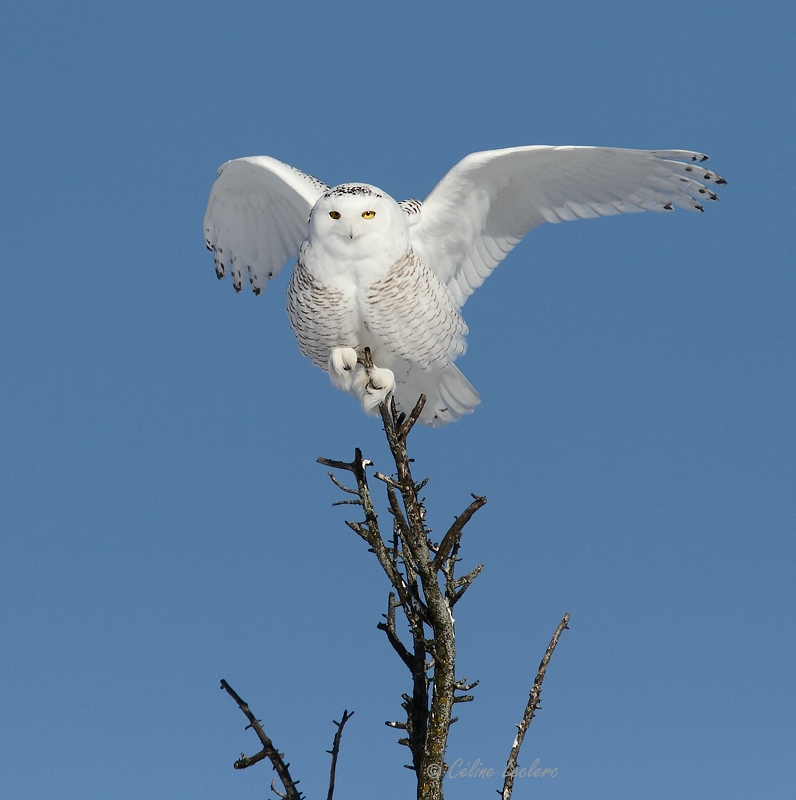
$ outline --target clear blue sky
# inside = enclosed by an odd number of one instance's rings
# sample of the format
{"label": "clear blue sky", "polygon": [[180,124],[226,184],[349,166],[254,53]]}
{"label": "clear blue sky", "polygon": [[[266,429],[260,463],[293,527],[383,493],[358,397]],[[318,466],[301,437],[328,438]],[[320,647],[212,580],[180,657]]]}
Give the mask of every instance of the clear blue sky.
{"label": "clear blue sky", "polygon": [[[417,476],[427,475],[430,522],[441,532],[475,492],[489,497],[465,538],[465,565],[485,564],[485,572],[458,607],[459,674],[482,682],[452,732],[447,758],[502,768],[544,647],[565,610],[573,616],[548,672],[542,710],[526,741],[521,762],[559,768],[556,779],[518,781],[514,798],[790,798],[794,784],[794,612],[796,256],[792,220],[796,12],[792,3],[500,2],[209,2],[18,2],[6,8],[0,33],[3,285],[0,295],[0,683],[0,797],[32,800],[263,798],[273,774],[266,765],[236,774],[230,764],[258,744],[218,682],[223,676],[248,700],[290,762],[309,800],[325,797],[332,718],[351,708],[338,775],[339,798],[411,798],[408,754],[382,722],[399,717],[409,677],[375,626],[386,606],[387,582],[332,502],[338,498],[315,457],[350,458],[358,444],[381,470],[389,467],[379,425],[298,353],[284,310],[285,274],[259,299],[216,281],[200,225],[217,165],[243,155],[270,154],[333,184],[354,179],[374,183],[397,197],[421,197],[467,152],[524,143],[703,149],[730,183],[707,214],[638,215],[537,228],[465,306],[470,350],[459,364],[484,398],[476,413],[447,429],[413,434]],[[458,778],[446,787],[449,798],[491,798],[499,782]]]}

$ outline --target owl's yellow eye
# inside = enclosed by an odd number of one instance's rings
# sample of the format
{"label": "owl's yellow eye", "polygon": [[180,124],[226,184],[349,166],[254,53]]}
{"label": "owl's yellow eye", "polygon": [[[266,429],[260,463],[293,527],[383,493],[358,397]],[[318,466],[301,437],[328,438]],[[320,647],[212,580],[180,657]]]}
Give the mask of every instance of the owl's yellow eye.
{"label": "owl's yellow eye", "polygon": [[335,220],[340,219],[341,215],[338,211],[330,211],[329,214],[330,217]]}
{"label": "owl's yellow eye", "polygon": [[369,210],[362,213],[362,217],[365,219],[371,219],[375,217],[375,211]]}

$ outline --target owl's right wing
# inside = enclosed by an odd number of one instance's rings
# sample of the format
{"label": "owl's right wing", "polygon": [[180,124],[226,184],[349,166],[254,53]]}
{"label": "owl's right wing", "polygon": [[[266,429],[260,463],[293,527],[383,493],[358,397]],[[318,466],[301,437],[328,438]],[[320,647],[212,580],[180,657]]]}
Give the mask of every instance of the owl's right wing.
{"label": "owl's right wing", "polygon": [[703,202],[719,200],[716,194],[704,184],[724,185],[722,177],[700,165],[708,156],[690,151],[650,151],[594,147],[525,146],[470,154],[450,170],[432,191],[418,211],[414,206],[405,209],[410,215],[410,235],[414,249],[448,286],[460,306],[529,230],[540,224],[647,210],[670,211],[676,206],[690,210],[704,211]]}
{"label": "owl's right wing", "polygon": [[268,280],[276,276],[288,259],[295,257],[307,234],[309,214],[316,201],[328,188],[323,182],[275,159],[265,156],[256,156],[237,159],[225,163],[218,170],[219,175],[212,188],[204,220],[205,245],[214,254],[216,273],[220,280],[230,270],[234,289],[240,292],[245,271],[255,294],[260,294]]}

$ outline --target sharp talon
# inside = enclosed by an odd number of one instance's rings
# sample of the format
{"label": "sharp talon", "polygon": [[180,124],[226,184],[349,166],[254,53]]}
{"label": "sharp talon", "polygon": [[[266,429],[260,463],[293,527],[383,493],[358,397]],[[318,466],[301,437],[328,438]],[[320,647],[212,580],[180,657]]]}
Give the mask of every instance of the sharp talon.
{"label": "sharp talon", "polygon": [[358,363],[362,365],[366,370],[373,369],[374,366],[370,349],[371,348],[365,347],[363,351],[363,355],[361,359],[358,359]]}
{"label": "sharp talon", "polygon": [[395,387],[395,378],[393,373],[390,369],[374,367],[369,349],[365,348],[363,358],[357,362],[363,367],[357,371],[352,382],[353,386],[352,393],[356,393],[366,413],[375,415],[378,410],[378,406],[387,399]]}

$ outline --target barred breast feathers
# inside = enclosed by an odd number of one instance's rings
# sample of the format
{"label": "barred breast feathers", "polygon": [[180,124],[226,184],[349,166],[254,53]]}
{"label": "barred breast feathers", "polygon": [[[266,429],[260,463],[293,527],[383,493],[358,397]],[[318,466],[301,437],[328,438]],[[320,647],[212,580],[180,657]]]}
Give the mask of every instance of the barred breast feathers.
{"label": "barred breast feathers", "polygon": [[465,352],[467,327],[449,290],[432,270],[410,248],[404,256],[393,264],[384,276],[366,288],[365,299],[370,329],[396,357],[419,365],[426,369],[447,364]]}
{"label": "barred breast feathers", "polygon": [[300,351],[316,365],[326,370],[332,347],[352,344],[353,333],[350,322],[352,301],[343,291],[326,286],[311,276],[305,267],[300,256],[292,273],[287,295],[287,309],[291,326],[297,339]]}

